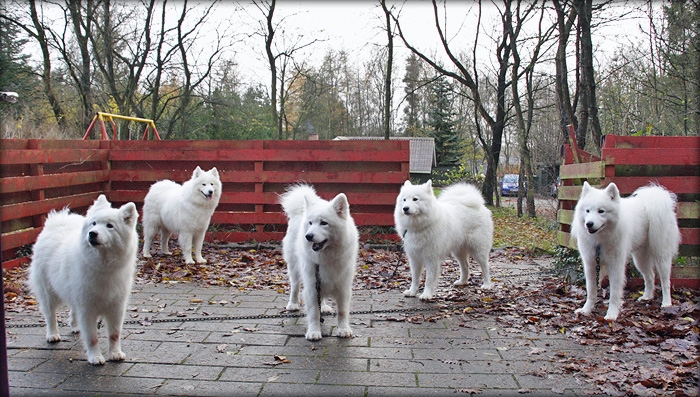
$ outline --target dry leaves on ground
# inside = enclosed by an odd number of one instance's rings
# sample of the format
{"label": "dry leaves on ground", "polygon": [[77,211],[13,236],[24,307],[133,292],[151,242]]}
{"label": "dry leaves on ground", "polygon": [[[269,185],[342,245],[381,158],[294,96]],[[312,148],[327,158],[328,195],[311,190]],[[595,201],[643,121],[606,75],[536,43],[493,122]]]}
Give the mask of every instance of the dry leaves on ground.
{"label": "dry leaves on ground", "polygon": [[[626,292],[624,310],[618,321],[611,322],[603,319],[606,304],[599,304],[593,316],[576,316],[573,311],[583,303],[585,289],[544,274],[522,279],[508,278],[513,269],[507,265],[531,263],[530,250],[513,248],[494,251],[491,256],[492,273],[501,287],[493,290],[474,293],[480,283],[480,273],[473,272],[468,288],[455,288],[451,284],[458,276],[458,267],[453,263],[444,266],[435,312],[410,313],[387,316],[387,320],[414,323],[437,321],[446,316],[462,316],[465,324],[479,316],[495,316],[505,332],[515,335],[523,333],[549,334],[558,333],[574,339],[583,345],[609,346],[611,355],[576,358],[563,355],[549,357],[547,351],[534,349],[530,354],[557,362],[566,374],[597,385],[601,393],[613,395],[649,395],[658,393],[680,395],[697,393],[699,306],[700,297],[697,291],[674,289],[672,308],[660,309],[658,298],[648,303],[637,302],[638,293]],[[286,270],[280,247],[274,244],[252,248],[233,244],[206,244],[203,253],[209,263],[202,265],[183,265],[177,245],[172,244],[173,257],[158,256],[140,262],[136,283],[157,283],[190,282],[206,285],[224,286],[241,290],[271,289],[281,293],[288,293]],[[366,246],[361,249],[354,286],[355,290],[383,290],[400,292],[410,284],[410,275],[405,256],[398,249],[376,249]],[[3,272],[4,300],[6,312],[36,311],[36,303],[25,285],[27,266]],[[648,365],[638,365],[639,360],[624,361],[627,354],[643,354],[649,357]],[[547,376],[549,370],[545,367],[536,376]]]}

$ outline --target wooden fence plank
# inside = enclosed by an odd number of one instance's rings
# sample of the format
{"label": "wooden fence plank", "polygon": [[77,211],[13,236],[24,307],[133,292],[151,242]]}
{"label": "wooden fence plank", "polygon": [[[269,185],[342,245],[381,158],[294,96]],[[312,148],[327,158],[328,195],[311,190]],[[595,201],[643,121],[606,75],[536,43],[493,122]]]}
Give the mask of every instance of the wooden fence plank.
{"label": "wooden fence plank", "polygon": [[6,193],[44,189],[79,185],[93,183],[99,183],[109,181],[109,170],[100,170],[98,171],[90,171],[75,173],[56,174],[35,176],[3,178],[0,179],[0,191]]}
{"label": "wooden fence plank", "polygon": [[560,168],[560,179],[599,179],[605,176],[604,175],[605,162],[600,161],[584,163],[562,165]]}
{"label": "wooden fence plank", "polygon": [[673,149],[672,155],[669,155],[669,148],[647,148],[641,149],[637,148],[633,150],[617,148],[606,148],[603,152],[603,159],[607,165],[623,164],[626,165],[676,165],[680,166],[695,165],[700,157],[700,149],[696,148],[690,148],[681,147]]}
{"label": "wooden fence plank", "polygon": [[232,149],[216,149],[214,150],[171,150],[166,152],[142,150],[126,150],[110,152],[109,160],[116,161],[190,161],[194,159],[201,161],[237,161],[296,162],[394,162],[407,156],[404,150],[384,150],[372,152],[341,151],[331,150],[277,150],[267,149],[263,150],[249,149],[240,150]]}
{"label": "wooden fence plank", "polygon": [[28,164],[51,163],[82,163],[90,161],[106,161],[109,153],[107,150],[91,149],[50,149],[34,150],[23,149],[19,150],[3,150],[0,159],[0,164],[8,165],[11,164]]}
{"label": "wooden fence plank", "polygon": [[33,201],[10,205],[0,206],[0,220],[4,222],[9,220],[37,215],[44,215],[53,210],[59,210],[65,207],[74,208],[86,207],[92,205],[93,201],[97,198],[98,194],[94,193],[83,194],[47,199],[39,201]]}
{"label": "wooden fence plank", "polygon": [[605,135],[604,148],[645,149],[643,148],[660,149],[693,148],[697,149],[700,148],[700,139],[696,136],[689,137],[673,136],[629,136]]}

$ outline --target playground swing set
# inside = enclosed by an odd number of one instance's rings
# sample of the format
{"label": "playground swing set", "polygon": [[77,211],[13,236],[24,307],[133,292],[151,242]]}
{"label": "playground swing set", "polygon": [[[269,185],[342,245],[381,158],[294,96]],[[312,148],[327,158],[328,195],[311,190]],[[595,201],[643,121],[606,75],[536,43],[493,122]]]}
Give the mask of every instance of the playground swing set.
{"label": "playground swing set", "polygon": [[146,126],[141,140],[147,140],[149,136],[149,130],[153,129],[153,134],[156,140],[161,140],[153,120],[135,117],[131,117],[101,112],[97,112],[82,139],[87,140],[96,122],[99,121],[100,124],[101,140],[110,140],[105,127],[105,121],[108,121],[112,124],[113,130],[112,140],[118,140],[117,127],[113,119],[117,119],[142,123],[146,123]]}

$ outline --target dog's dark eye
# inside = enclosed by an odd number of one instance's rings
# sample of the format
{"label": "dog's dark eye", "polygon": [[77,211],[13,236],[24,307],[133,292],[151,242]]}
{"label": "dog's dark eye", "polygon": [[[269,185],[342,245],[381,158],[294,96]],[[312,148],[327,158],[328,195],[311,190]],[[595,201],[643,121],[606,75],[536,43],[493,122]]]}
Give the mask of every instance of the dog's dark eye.
{"label": "dog's dark eye", "polygon": [[590,210],[588,209],[585,210],[586,213],[590,213]]}
{"label": "dog's dark eye", "polygon": [[320,224],[320,225],[325,226],[329,224],[325,221],[321,221]]}
{"label": "dog's dark eye", "polygon": [[113,229],[113,225],[111,223],[107,223],[109,224],[106,224],[106,227],[111,229],[112,227]]}
{"label": "dog's dark eye", "polygon": [[414,202],[417,202],[418,200],[417,196],[416,198],[415,196],[413,199]]}
{"label": "dog's dark eye", "polygon": [[96,222],[92,222],[92,225],[95,226],[96,224]]}
{"label": "dog's dark eye", "polygon": [[313,222],[309,221],[309,225],[312,225],[312,223]]}
{"label": "dog's dark eye", "polygon": [[605,213],[605,210],[601,209],[600,210],[599,208],[598,213],[601,214]]}

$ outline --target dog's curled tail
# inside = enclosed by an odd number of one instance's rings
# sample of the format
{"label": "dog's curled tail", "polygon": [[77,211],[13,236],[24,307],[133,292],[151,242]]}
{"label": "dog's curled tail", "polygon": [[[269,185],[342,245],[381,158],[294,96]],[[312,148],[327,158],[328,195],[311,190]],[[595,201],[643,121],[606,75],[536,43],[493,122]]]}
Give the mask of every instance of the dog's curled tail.
{"label": "dog's curled tail", "polygon": [[313,200],[313,198],[317,197],[315,189],[311,185],[303,184],[295,184],[287,188],[286,192],[279,196],[279,201],[285,213],[288,218],[303,214],[306,206],[306,202]]}
{"label": "dog's curled tail", "polygon": [[76,215],[71,213],[68,207],[66,207],[60,210],[52,210],[48,213],[47,218],[44,224],[44,228],[50,227],[54,227],[65,224],[66,221]]}
{"label": "dog's curled tail", "polygon": [[674,257],[678,252],[678,247],[681,241],[681,235],[677,224],[677,220],[675,212],[677,201],[677,196],[662,186],[653,184],[639,189],[633,193],[643,200],[649,221],[649,242],[652,244],[657,243],[661,243],[665,245],[664,249],[673,251]]}
{"label": "dog's curled tail", "polygon": [[447,201],[457,203],[471,207],[478,208],[484,205],[485,201],[479,190],[473,185],[465,183],[458,183],[448,187],[441,192],[438,199],[441,201]]}

